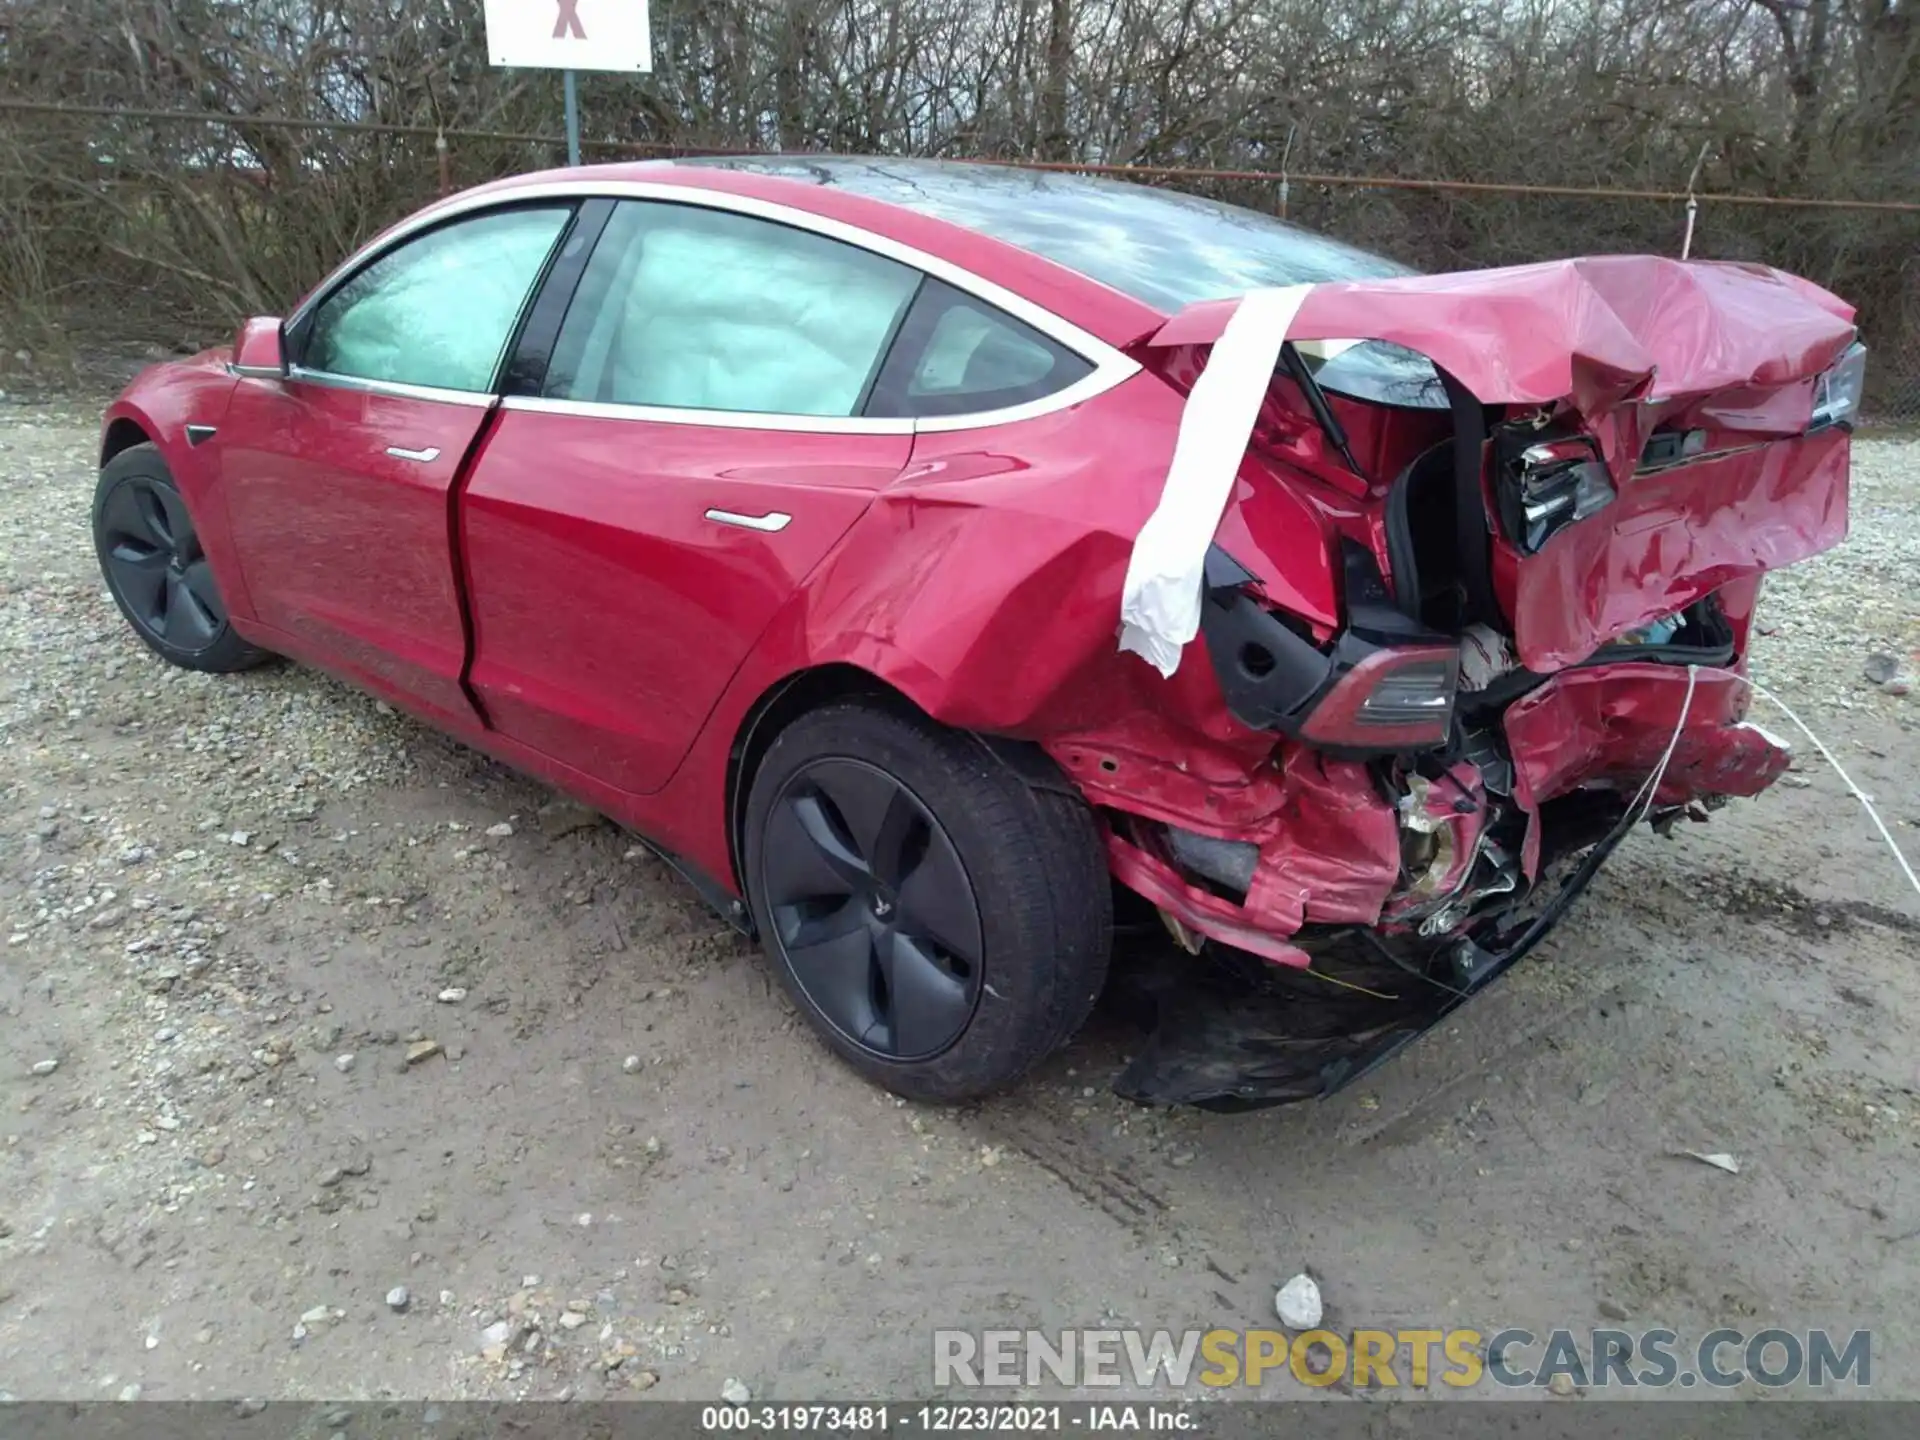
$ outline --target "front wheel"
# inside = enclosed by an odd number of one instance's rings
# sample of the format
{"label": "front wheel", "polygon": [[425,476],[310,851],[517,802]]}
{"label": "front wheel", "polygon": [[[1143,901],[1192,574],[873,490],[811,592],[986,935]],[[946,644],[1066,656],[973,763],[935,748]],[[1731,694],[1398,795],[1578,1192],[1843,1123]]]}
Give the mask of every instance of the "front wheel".
{"label": "front wheel", "polygon": [[99,476],[93,510],[94,537],[100,566],[114,600],[135,633],[153,651],[175,665],[200,671],[229,672],[250,668],[272,657],[235,633],[192,518],[158,450],[151,443],[132,446],[109,461]]}
{"label": "front wheel", "polygon": [[747,812],[744,877],[757,928],[785,989],[829,1045],[862,1074],[903,1097],[940,1102],[972,1098],[1013,1082],[1070,1036],[1088,1016],[1105,980],[1111,941],[1111,895],[1097,827],[1084,801],[1068,793],[1034,787],[976,738],[876,705],[849,701],[806,714],[777,736],[753,780]]}

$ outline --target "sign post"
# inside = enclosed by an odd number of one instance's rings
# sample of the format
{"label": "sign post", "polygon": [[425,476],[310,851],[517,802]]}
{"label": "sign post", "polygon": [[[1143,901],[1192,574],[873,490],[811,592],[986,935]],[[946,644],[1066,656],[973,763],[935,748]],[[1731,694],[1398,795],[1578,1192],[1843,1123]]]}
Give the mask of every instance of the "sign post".
{"label": "sign post", "polygon": [[569,67],[563,73],[564,112],[568,159],[569,166],[579,166],[581,157],[580,150],[578,94],[576,71]]}
{"label": "sign post", "polygon": [[568,164],[580,164],[579,110],[576,71],[647,73],[652,70],[648,0],[484,0],[484,20],[491,64],[502,67],[560,69],[563,73]]}

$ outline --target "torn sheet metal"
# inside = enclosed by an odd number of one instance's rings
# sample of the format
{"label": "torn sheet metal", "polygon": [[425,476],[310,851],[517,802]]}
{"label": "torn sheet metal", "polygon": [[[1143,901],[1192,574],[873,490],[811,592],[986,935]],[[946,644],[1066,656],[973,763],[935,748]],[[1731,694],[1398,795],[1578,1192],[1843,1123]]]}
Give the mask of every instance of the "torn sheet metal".
{"label": "torn sheet metal", "polygon": [[1791,766],[1791,750],[1759,727],[1744,722],[1747,686],[1736,674],[1704,668],[1695,676],[1690,702],[1686,670],[1657,663],[1624,663],[1564,671],[1511,706],[1502,719],[1514,765],[1514,799],[1531,817],[1523,858],[1526,874],[1536,873],[1540,805],[1580,787],[1602,785],[1631,795],[1657,767],[1670,744],[1673,750],[1652,803],[1660,807],[1712,795],[1755,795],[1775,782]]}
{"label": "torn sheet metal", "polygon": [[[1547,404],[1565,401],[1589,417],[1624,399],[1662,399],[1746,388],[1774,389],[1827,370],[1854,339],[1853,308],[1813,283],[1765,266],[1620,255],[1579,258],[1497,269],[1318,285],[1289,328],[1295,342],[1331,338],[1384,340],[1425,355],[1487,404]],[[1149,340],[1152,346],[1203,346],[1219,340],[1241,301],[1231,298],[1188,305]]]}
{"label": "torn sheet metal", "polygon": [[1210,360],[1193,387],[1182,413],[1173,457],[1159,503],[1138,534],[1123,586],[1120,650],[1139,654],[1167,677],[1177,669],[1183,647],[1198,633],[1204,560],[1232,490],[1234,480],[1293,320],[1314,286],[1306,285],[1253,291],[1242,297],[1222,326]]}
{"label": "torn sheet metal", "polygon": [[[1640,456],[1643,402],[1767,392],[1766,419],[1787,434],[1808,425],[1813,378],[1832,364],[1854,340],[1853,309],[1818,286],[1768,267],[1639,256],[1603,256],[1484,271],[1291,287],[1187,306],[1148,340],[1150,347],[1213,347],[1183,409],[1178,444],[1158,505],[1135,543],[1123,594],[1120,649],[1141,654],[1166,676],[1174,673],[1182,647],[1197,633],[1204,555],[1220,523],[1283,342],[1379,340],[1424,354],[1484,403],[1569,405],[1597,438],[1617,482],[1631,476]],[[1583,625],[1563,643],[1530,644],[1522,624],[1520,658],[1537,669],[1574,662],[1626,625],[1677,609],[1663,554],[1582,559],[1620,561],[1587,584],[1554,572],[1553,584],[1601,591],[1610,613]],[[1784,553],[1765,562],[1747,551],[1779,543],[1774,525],[1753,526],[1747,510],[1709,517],[1745,551],[1726,563],[1710,554],[1689,572],[1699,591],[1827,547],[1843,525],[1844,485],[1812,484]],[[1696,525],[1728,496],[1716,494],[1684,507],[1680,523]],[[1550,601],[1523,600],[1508,612],[1549,613]],[[1608,527],[1592,527],[1583,544],[1603,544]],[[1640,618],[1617,625],[1615,609]],[[1638,614],[1656,588],[1658,605]],[[1749,487],[1762,502],[1771,486]]]}
{"label": "torn sheet metal", "polygon": [[1677,612],[1731,583],[1797,562],[1837,545],[1847,535],[1849,436],[1837,427],[1810,435],[1745,447],[1655,472],[1632,475],[1603,509],[1555,534],[1537,554],[1522,556],[1504,544],[1495,548],[1494,588],[1513,623],[1515,649],[1522,665],[1542,674],[1579,663],[1615,637]]}

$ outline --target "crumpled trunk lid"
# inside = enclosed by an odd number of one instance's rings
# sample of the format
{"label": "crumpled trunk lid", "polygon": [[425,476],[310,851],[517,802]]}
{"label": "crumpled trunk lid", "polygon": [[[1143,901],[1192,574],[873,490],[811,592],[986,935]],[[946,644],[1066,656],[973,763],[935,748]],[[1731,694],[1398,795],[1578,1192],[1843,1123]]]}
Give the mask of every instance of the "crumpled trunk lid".
{"label": "crumpled trunk lid", "polygon": [[[1853,308],[1808,281],[1761,266],[1629,256],[1604,256],[1484,271],[1311,286],[1270,341],[1378,340],[1417,351],[1498,415],[1482,475],[1491,544],[1491,583],[1521,664],[1536,672],[1556,671],[1730,583],[1813,555],[1845,538],[1849,437],[1844,427],[1812,428],[1817,380],[1854,342]],[[1585,456],[1595,470],[1577,518],[1545,534],[1528,535],[1528,513],[1545,499],[1513,494],[1529,452],[1543,443]],[[1212,347],[1249,296],[1188,305],[1145,342],[1150,347]],[[1246,384],[1272,384],[1247,362]]]}

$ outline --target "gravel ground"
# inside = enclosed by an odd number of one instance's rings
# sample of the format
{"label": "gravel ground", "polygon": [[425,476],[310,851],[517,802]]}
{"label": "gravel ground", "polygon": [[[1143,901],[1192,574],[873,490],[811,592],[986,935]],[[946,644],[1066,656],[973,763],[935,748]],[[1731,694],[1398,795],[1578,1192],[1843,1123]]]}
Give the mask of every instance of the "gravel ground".
{"label": "gravel ground", "polygon": [[[223,679],[169,671],[136,644],[101,590],[86,533],[97,403],[0,404],[0,1334],[0,1391],[24,1397],[718,1396],[731,1380],[775,1398],[924,1392],[934,1326],[1270,1324],[1274,1285],[1311,1267],[1337,1326],[1631,1324],[1874,1326],[1876,1390],[1920,1397],[1920,1187],[1916,1187],[1920,906],[1835,778],[1809,755],[1782,789],[1668,841],[1637,836],[1542,955],[1365,1084],[1323,1104],[1236,1118],[1134,1110],[1104,1088],[1134,1036],[1107,1016],[1017,1095],[957,1111],[907,1107],[849,1077],[808,1037],[750,950],[612,826],[322,676],[285,666]],[[1910,679],[1920,641],[1920,443],[1859,444],[1852,540],[1773,583],[1757,667],[1878,796],[1908,852],[1920,855],[1920,700],[1862,674],[1881,651]],[[1689,1148],[1737,1154],[1737,1176],[1672,1156]]]}

